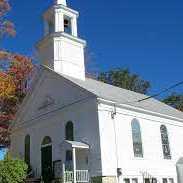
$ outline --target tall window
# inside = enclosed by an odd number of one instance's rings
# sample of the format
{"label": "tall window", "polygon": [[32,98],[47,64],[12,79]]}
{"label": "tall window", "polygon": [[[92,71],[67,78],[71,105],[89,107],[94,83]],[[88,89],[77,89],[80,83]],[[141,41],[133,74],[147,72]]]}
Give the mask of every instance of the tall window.
{"label": "tall window", "polygon": [[28,166],[30,166],[30,135],[26,135],[25,140],[24,144],[25,143],[24,157],[24,159]]}
{"label": "tall window", "polygon": [[73,124],[70,120],[69,122],[67,122],[65,129],[65,139],[70,141],[74,141],[74,129]]}
{"label": "tall window", "polygon": [[138,121],[139,120],[134,119],[131,124],[132,128],[132,134],[133,144],[134,156],[137,157],[143,157],[143,150],[142,143],[141,132],[140,125]]}
{"label": "tall window", "polygon": [[169,143],[168,133],[167,129],[165,125],[162,125],[160,128],[161,136],[162,144],[163,154],[165,159],[171,159],[171,155]]}

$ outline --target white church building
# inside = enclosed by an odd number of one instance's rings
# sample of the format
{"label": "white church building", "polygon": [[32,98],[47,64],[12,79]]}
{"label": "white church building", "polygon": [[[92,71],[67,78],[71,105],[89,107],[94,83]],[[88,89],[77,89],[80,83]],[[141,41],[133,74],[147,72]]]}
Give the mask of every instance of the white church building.
{"label": "white church building", "polygon": [[45,34],[42,40],[40,40],[36,46],[39,54],[39,58],[42,64],[40,71],[34,79],[32,88],[24,100],[17,115],[16,119],[11,127],[11,144],[10,151],[13,157],[18,157],[24,159],[32,170],[31,173],[33,177],[38,178],[42,177],[45,183],[50,183],[54,179],[62,178],[63,183],[85,183],[89,182],[98,183],[183,183],[183,113],[152,98],[138,102],[138,101],[147,97],[147,96],[123,89],[106,84],[87,77],[85,73],[84,49],[86,45],[86,41],[79,38],[77,30],[77,19],[80,13],[68,7],[65,0],[57,0],[54,5],[47,10],[43,16],[45,24]]}

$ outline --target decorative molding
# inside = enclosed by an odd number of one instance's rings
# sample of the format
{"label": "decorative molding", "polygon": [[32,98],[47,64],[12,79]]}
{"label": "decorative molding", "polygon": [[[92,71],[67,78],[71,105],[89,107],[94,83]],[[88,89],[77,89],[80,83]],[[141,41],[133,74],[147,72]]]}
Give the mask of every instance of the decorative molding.
{"label": "decorative molding", "polygon": [[72,35],[66,34],[68,33],[60,32],[57,32],[49,34],[44,37],[39,41],[36,43],[36,48],[39,49],[43,45],[49,41],[51,40],[52,42],[54,39],[55,38],[66,38],[76,42],[83,45],[85,47],[87,46],[87,42],[84,40],[79,38]]}
{"label": "decorative molding", "polygon": [[50,96],[46,96],[46,97],[43,103],[39,106],[38,110],[42,110],[50,106],[55,104],[55,100]]}

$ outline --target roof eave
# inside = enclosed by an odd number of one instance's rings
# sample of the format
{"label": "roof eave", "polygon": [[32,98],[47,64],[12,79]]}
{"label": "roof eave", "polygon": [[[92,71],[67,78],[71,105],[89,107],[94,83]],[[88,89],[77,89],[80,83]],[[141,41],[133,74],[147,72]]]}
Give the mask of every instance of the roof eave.
{"label": "roof eave", "polygon": [[178,118],[176,117],[163,114],[147,110],[146,110],[142,108],[132,106],[127,104],[123,104],[115,101],[109,100],[99,97],[96,99],[101,103],[109,105],[114,106],[114,105],[120,108],[126,109],[129,110],[136,112],[143,113],[149,115],[151,115],[162,118],[166,118],[167,119],[176,121],[181,122],[183,123],[183,119],[182,118]]}

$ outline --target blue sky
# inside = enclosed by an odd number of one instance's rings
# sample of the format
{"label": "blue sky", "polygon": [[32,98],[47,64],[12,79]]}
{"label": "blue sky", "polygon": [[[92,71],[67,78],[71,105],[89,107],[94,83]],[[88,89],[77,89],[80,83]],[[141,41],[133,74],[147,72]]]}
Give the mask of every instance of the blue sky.
{"label": "blue sky", "polygon": [[[152,84],[151,94],[158,92],[160,89],[165,88],[183,79],[183,1],[179,0],[153,0],[149,1],[145,0],[115,0],[111,1],[97,0],[68,0],[69,5],[80,12],[79,25],[79,33],[80,37],[86,39],[88,43],[88,47],[90,58],[93,62],[93,66],[98,70],[103,71],[113,68],[120,67],[128,67],[131,71],[141,75],[144,79],[149,80]],[[33,0],[29,1],[25,0],[9,0],[12,6],[12,10],[9,15],[9,18],[15,23],[17,31],[17,36],[14,38],[9,38],[0,43],[0,47],[3,47],[9,50],[32,56],[35,54],[34,45],[43,36],[43,23],[41,17],[43,11],[51,4],[53,0]],[[183,92],[183,85],[175,89],[180,92]]]}
{"label": "blue sky", "polygon": [[5,153],[6,155],[6,150],[0,150],[0,160],[4,159]]}

